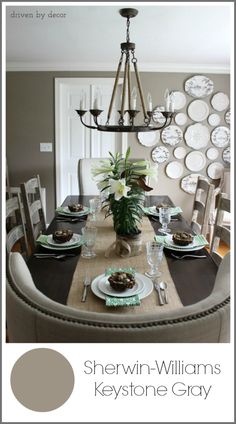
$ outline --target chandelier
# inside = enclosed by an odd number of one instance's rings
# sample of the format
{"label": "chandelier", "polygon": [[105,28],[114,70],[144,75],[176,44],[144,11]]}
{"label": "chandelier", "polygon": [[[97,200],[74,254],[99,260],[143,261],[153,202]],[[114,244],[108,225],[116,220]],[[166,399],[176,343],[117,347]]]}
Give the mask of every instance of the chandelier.
{"label": "chandelier", "polygon": [[[105,125],[99,124],[99,117],[103,111],[100,108],[100,94],[98,89],[94,100],[93,107],[90,111],[95,125],[89,125],[84,122],[83,118],[87,111],[85,108],[85,93],[82,93],[80,104],[80,109],[76,111],[80,118],[82,124],[86,127],[92,129],[96,129],[100,131],[117,132],[142,132],[159,130],[171,124],[174,113],[174,106],[168,90],[165,93],[165,111],[161,112],[165,119],[163,123],[158,125],[153,118],[154,112],[152,106],[152,98],[149,92],[147,98],[148,107],[146,108],[142,87],[137,64],[137,59],[135,56],[135,43],[130,42],[130,19],[135,17],[138,13],[138,10],[131,8],[126,8],[119,11],[121,16],[127,19],[126,30],[126,42],[121,43],[121,54],[117,69],[116,75]],[[117,125],[110,124],[110,120],[113,108],[114,101],[116,97],[118,84],[123,62],[124,66],[123,81],[121,89],[121,97],[120,108],[118,118]],[[143,116],[143,123],[140,125],[135,125],[135,118],[140,111],[136,109],[137,99],[138,94],[140,99]],[[137,86],[137,90],[135,86],[131,87],[131,66],[133,65]],[[124,109],[126,104],[128,104],[128,109]]]}

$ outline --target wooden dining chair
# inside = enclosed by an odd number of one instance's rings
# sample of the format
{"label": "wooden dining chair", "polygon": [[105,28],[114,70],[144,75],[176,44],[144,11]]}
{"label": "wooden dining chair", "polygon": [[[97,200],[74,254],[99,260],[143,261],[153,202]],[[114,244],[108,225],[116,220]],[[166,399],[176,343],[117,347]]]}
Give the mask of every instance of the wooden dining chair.
{"label": "wooden dining chair", "polygon": [[224,218],[225,212],[230,213],[230,200],[229,195],[225,193],[220,193],[219,200],[217,210],[216,218],[215,220],[213,236],[210,249],[210,253],[215,263],[219,266],[222,260],[222,256],[218,250],[221,241],[230,249],[230,228],[226,226],[224,222]]}
{"label": "wooden dining chair", "polygon": [[193,209],[191,223],[192,230],[197,234],[201,234],[205,236],[209,233],[209,221],[212,204],[213,198],[214,189],[214,185],[210,183],[207,179],[202,177],[198,177],[194,200],[193,205]]}
{"label": "wooden dining chair", "polygon": [[83,158],[78,161],[78,178],[79,194],[82,195],[93,195],[91,196],[99,195],[100,192],[98,188],[97,189],[97,184],[92,175],[92,167],[97,166],[95,165],[100,166],[99,161],[105,159],[103,158]]}
{"label": "wooden dining chair", "polygon": [[26,223],[26,227],[27,235],[31,249],[34,250],[36,244],[36,240],[40,233],[45,232],[46,228],[46,221],[42,198],[40,178],[38,174],[36,177],[31,179],[26,182],[21,184],[21,191],[25,217]]}
{"label": "wooden dining chair", "polygon": [[[14,250],[20,251],[26,259],[29,255],[29,248],[28,243],[22,211],[22,207],[19,194],[6,200],[6,248],[7,254]],[[9,222],[9,217],[11,219]],[[14,216],[14,220],[12,219]]]}

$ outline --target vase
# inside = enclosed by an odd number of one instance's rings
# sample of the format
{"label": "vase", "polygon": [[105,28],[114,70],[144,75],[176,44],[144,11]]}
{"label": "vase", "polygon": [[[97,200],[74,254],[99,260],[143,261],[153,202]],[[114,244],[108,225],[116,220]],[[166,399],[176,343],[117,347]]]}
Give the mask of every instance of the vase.
{"label": "vase", "polygon": [[117,255],[122,257],[125,258],[133,256],[137,256],[141,254],[142,252],[142,242],[141,231],[139,234],[133,235],[120,235],[116,234],[115,250]]}

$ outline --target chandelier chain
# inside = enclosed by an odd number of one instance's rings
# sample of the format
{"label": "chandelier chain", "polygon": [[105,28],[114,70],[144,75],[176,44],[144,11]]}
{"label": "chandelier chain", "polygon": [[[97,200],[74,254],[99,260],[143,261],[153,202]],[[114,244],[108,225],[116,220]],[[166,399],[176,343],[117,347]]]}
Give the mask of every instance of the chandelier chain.
{"label": "chandelier chain", "polygon": [[126,40],[128,44],[130,41],[130,19],[128,16],[127,21],[127,35]]}

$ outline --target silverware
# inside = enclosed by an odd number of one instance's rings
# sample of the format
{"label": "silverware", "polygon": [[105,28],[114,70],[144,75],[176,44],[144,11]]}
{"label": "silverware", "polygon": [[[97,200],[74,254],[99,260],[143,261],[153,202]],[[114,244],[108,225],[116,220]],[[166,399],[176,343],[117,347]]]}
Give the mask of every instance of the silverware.
{"label": "silverware", "polygon": [[76,218],[63,218],[57,217],[56,219],[57,221],[68,222],[80,222],[84,221],[84,219]]}
{"label": "silverware", "polygon": [[168,304],[168,300],[167,287],[167,283],[162,281],[159,284],[160,288],[163,293],[164,297],[163,295],[166,304]]}
{"label": "silverware", "polygon": [[171,252],[171,256],[175,258],[175,259],[182,260],[182,259],[190,257],[190,258],[199,259],[205,258],[208,256],[204,255],[194,255],[188,254],[181,256],[176,255],[172,253]]}
{"label": "silverware", "polygon": [[87,294],[87,290],[91,283],[91,279],[89,275],[87,274],[86,273],[84,280],[83,285],[84,283],[84,288],[81,300],[81,302],[85,302],[86,300]]}
{"label": "silverware", "polygon": [[34,257],[41,259],[49,258],[56,259],[58,260],[63,259],[67,257],[73,257],[77,255],[74,254],[34,254]]}
{"label": "silverware", "polygon": [[165,304],[164,303],[162,296],[160,287],[158,283],[154,283],[154,286],[158,293],[159,298],[159,302],[161,306]]}

